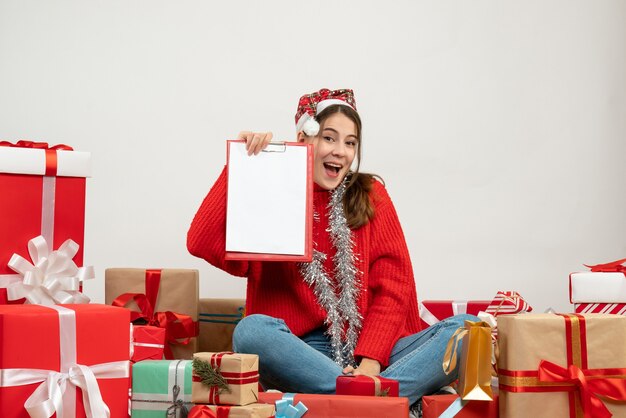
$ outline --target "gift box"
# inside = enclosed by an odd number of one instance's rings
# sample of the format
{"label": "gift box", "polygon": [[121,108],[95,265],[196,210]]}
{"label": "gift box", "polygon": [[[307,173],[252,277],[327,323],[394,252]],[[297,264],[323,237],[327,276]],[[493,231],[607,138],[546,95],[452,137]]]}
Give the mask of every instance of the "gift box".
{"label": "gift box", "polygon": [[[35,305],[0,305],[0,418],[27,418],[31,416],[49,416],[62,406],[64,418],[86,418],[85,405],[89,404],[94,416],[104,417],[108,407],[111,417],[126,417],[128,412],[129,364],[129,310],[96,304],[43,306]],[[57,400],[62,398],[60,404],[45,402],[49,397]],[[24,406],[27,400],[32,409],[28,413]]]}
{"label": "gift box", "polygon": [[245,311],[245,299],[207,299],[199,299],[199,336],[198,351],[205,352],[213,352],[232,351],[232,337],[234,329],[238,322],[244,317]]}
{"label": "gift box", "polygon": [[258,355],[233,353],[203,353],[193,354],[192,402],[197,403],[232,405],[246,405],[258,402],[258,383],[259,377],[258,370],[259,360]]}
{"label": "gift box", "polygon": [[195,405],[189,412],[188,418],[269,418],[274,417],[275,411],[274,405],[259,403],[255,403],[244,406],[205,405]]}
{"label": "gift box", "polygon": [[84,152],[72,151],[70,147],[62,145],[50,147],[45,143],[35,143],[27,141],[20,141],[15,145],[2,140],[0,144],[0,192],[4,198],[0,208],[0,259],[0,304],[13,303],[23,303],[23,300],[10,302],[7,297],[6,286],[23,281],[8,264],[13,254],[28,255],[28,241],[41,235],[51,248],[59,248],[68,239],[74,240],[79,247],[73,259],[77,266],[83,266],[83,249],[85,206],[85,178],[91,175],[90,153]]}
{"label": "gift box", "polygon": [[498,324],[500,331],[498,368],[500,396],[500,417],[505,418],[531,417],[535,418],[608,417],[611,413],[616,417],[626,416],[626,351],[626,317],[600,314],[524,314],[499,317]]}
{"label": "gift box", "polygon": [[624,266],[626,259],[622,259],[610,263],[588,266],[591,271],[571,273],[569,279],[570,303],[604,303],[609,304],[622,303],[626,303],[626,266]]}
{"label": "gift box", "polygon": [[[290,394],[262,392],[259,396],[259,402],[273,404],[279,401],[286,401],[295,405],[302,403],[308,410],[303,418],[326,418],[330,417],[337,418],[408,418],[409,408],[408,397],[386,397],[364,396],[336,395],[298,394]],[[279,406],[277,403],[277,418],[285,418],[279,414]]]}
{"label": "gift box", "polygon": [[386,397],[399,397],[399,385],[397,381],[378,376],[367,376],[363,375],[355,376],[338,376],[336,382],[336,394],[341,395],[375,396]]}
{"label": "gift box", "polygon": [[192,366],[190,360],[146,360],[134,364],[132,368],[133,377],[132,385],[131,418],[161,418],[166,417],[185,418],[189,409],[193,406],[191,402],[191,388]]}
{"label": "gift box", "polygon": [[191,359],[193,353],[197,351],[198,320],[198,296],[199,282],[197,270],[183,269],[148,269],[126,268],[110,268],[105,271],[105,300],[107,304],[114,304],[118,306],[125,306],[134,311],[131,317],[136,324],[146,324],[166,329],[166,338],[165,357],[169,359]]}
{"label": "gift box", "polygon": [[442,300],[436,300],[428,301],[419,302],[419,312],[422,329],[424,329],[444,319],[460,314],[469,314],[476,315],[481,311],[485,311],[489,305],[491,301],[464,301]]}
{"label": "gift box", "polygon": [[600,313],[607,314],[626,315],[626,303],[580,303],[575,305],[575,312],[584,314],[589,313]]}
{"label": "gift box", "polygon": [[131,351],[131,361],[134,363],[145,360],[162,360],[165,346],[165,329],[152,326],[134,326],[131,324],[132,328]]}
{"label": "gift box", "polygon": [[435,395],[422,397],[422,410],[423,418],[438,418],[442,417],[469,418],[498,418],[498,395],[495,393],[493,401],[478,401],[474,400],[468,401],[462,401],[458,395],[448,394],[450,395]]}

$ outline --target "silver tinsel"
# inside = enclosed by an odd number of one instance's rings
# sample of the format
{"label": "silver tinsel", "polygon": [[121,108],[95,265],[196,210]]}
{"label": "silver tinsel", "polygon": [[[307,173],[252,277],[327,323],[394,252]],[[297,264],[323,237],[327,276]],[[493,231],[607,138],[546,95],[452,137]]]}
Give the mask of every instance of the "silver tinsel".
{"label": "silver tinsel", "polygon": [[335,362],[341,366],[354,365],[354,352],[363,320],[357,308],[357,300],[361,285],[358,277],[359,273],[356,267],[356,258],[353,251],[354,244],[352,238],[352,232],[348,226],[343,209],[343,198],[346,188],[346,180],[332,192],[329,204],[329,227],[327,231],[330,235],[331,241],[337,252],[333,258],[334,270],[334,281],[324,269],[324,262],[327,257],[324,253],[314,250],[312,263],[301,263],[301,273],[306,283],[313,288],[314,293],[320,306],[327,312],[326,325],[331,344],[332,355]]}

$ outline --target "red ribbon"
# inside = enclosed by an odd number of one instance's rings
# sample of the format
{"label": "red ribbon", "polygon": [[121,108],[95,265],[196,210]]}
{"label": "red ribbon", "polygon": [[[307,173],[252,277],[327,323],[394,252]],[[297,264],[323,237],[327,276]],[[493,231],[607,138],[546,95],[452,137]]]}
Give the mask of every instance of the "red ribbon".
{"label": "red ribbon", "polygon": [[45,176],[56,176],[57,172],[57,150],[63,150],[72,151],[73,148],[64,144],[59,144],[51,146],[47,143],[43,142],[38,142],[23,140],[21,140],[14,144],[7,141],[0,141],[0,146],[35,149],[41,149],[45,150],[46,159],[45,162],[46,163]]}
{"label": "red ribbon", "polygon": [[145,294],[137,293],[126,293],[121,295],[114,300],[112,305],[124,307],[129,301],[134,300],[139,308],[141,312],[131,311],[131,322],[141,319],[147,321],[147,325],[155,326],[166,330],[165,339],[167,343],[164,348],[164,354],[166,359],[174,359],[173,354],[168,344],[179,344],[184,345],[188,344],[191,338],[198,335],[198,325],[191,316],[172,312],[171,311],[155,312],[156,303],[159,291],[161,275],[161,270],[155,269],[148,269],[146,272],[145,286],[146,290]]}
{"label": "red ribbon", "polygon": [[626,262],[626,258],[608,263],[595,265],[584,265],[592,270],[590,272],[622,272],[626,277],[626,266],[623,264]]}
{"label": "red ribbon", "polygon": [[228,418],[230,411],[231,407],[225,406],[215,406],[216,412],[207,406],[202,405],[198,405],[189,410],[188,418]]}
{"label": "red ribbon", "polygon": [[543,382],[558,383],[567,383],[574,384],[580,396],[583,411],[585,418],[609,418],[613,416],[599,397],[602,397],[617,401],[626,401],[626,380],[617,378],[589,378],[588,375],[590,371],[584,370],[574,365],[569,365],[567,369],[548,361],[542,360],[539,365],[538,374],[539,380]]}

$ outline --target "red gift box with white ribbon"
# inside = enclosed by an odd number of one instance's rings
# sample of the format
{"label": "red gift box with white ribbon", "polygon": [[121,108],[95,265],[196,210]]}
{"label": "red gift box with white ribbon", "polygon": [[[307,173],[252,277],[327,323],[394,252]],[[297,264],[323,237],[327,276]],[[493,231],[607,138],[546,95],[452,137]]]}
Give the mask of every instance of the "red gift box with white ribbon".
{"label": "red gift box with white ribbon", "polygon": [[86,178],[91,175],[91,153],[75,151],[64,145],[49,146],[45,143],[22,141],[13,144],[6,141],[0,141],[0,192],[3,197],[3,202],[0,206],[0,286],[0,304],[17,303],[8,301],[5,287],[23,280],[8,264],[13,254],[27,255],[29,240],[42,235],[50,249],[59,249],[69,238],[79,246],[72,258],[78,267],[83,266],[83,250],[85,207],[85,190]]}
{"label": "red gift box with white ribbon", "polygon": [[37,305],[0,305],[0,399],[0,418],[22,418],[52,416],[67,418],[106,417],[108,408],[111,417],[126,417],[128,412],[129,362],[129,330],[130,312],[126,309],[96,304],[43,306]]}

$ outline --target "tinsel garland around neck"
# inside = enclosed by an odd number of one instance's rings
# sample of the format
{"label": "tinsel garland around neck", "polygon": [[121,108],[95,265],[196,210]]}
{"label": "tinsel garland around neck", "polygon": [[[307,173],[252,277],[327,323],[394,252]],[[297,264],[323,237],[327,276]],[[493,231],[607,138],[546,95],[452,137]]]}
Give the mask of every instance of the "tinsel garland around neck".
{"label": "tinsel garland around neck", "polygon": [[328,256],[314,248],[312,261],[308,263],[301,263],[301,273],[306,283],[313,288],[314,293],[320,306],[328,313],[325,322],[330,340],[333,360],[342,367],[354,364],[354,352],[362,324],[362,319],[357,306],[357,298],[360,291],[361,284],[358,276],[359,272],[355,266],[356,258],[353,251],[354,243],[352,239],[352,232],[349,227],[343,209],[343,199],[346,189],[345,179],[331,194],[328,206],[329,232],[332,244],[336,250],[333,260],[335,281],[325,269],[323,265]]}

